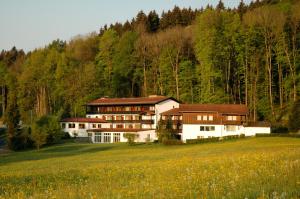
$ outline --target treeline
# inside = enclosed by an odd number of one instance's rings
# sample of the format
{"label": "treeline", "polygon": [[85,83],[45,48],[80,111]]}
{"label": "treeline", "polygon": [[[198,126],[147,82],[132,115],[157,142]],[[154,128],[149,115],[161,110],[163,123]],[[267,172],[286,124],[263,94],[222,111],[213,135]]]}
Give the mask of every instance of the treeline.
{"label": "treeline", "polygon": [[83,105],[88,101],[102,96],[118,97],[146,96],[153,94],[172,96],[185,103],[245,103],[249,108],[251,121],[264,120],[283,123],[287,122],[290,108],[297,99],[300,88],[299,82],[300,58],[299,52],[300,40],[300,1],[286,0],[266,0],[253,2],[249,6],[241,2],[238,8],[231,9],[225,8],[221,0],[215,8],[211,6],[197,10],[175,8],[164,13],[160,16],[153,10],[147,15],[141,12],[130,22],[122,24],[118,23],[102,27],[99,33],[94,33],[87,36],[79,36],[68,42],[56,40],[44,48],[35,50],[26,54],[21,50],[14,48],[9,51],[1,51],[0,58],[1,114],[9,118],[15,118],[15,124],[20,120],[25,124],[30,124],[37,118],[51,114],[61,117],[78,116],[84,116],[85,109]]}

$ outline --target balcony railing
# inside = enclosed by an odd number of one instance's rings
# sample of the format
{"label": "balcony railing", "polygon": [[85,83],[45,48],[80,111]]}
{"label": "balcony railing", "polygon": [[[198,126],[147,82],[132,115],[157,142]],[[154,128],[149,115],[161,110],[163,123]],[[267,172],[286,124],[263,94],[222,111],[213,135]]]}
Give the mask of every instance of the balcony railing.
{"label": "balcony railing", "polygon": [[154,124],[154,120],[140,120],[142,119],[138,120],[115,120],[117,119],[110,120],[106,119],[105,121],[112,123],[134,123],[149,124]]}

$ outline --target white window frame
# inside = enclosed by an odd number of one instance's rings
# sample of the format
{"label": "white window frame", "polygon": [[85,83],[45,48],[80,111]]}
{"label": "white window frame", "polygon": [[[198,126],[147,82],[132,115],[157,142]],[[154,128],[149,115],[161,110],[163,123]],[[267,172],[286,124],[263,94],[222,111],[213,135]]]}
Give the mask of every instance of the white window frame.
{"label": "white window frame", "polygon": [[202,120],[202,116],[201,115],[197,115],[197,120],[200,121]]}

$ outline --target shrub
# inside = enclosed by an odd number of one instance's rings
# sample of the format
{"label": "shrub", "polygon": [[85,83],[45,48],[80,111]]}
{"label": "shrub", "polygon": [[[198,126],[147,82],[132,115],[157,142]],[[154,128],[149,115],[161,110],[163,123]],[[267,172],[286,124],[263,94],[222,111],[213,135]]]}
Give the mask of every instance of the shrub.
{"label": "shrub", "polygon": [[300,138],[300,134],[295,134],[289,133],[291,134],[285,133],[273,133],[269,134],[256,134],[256,137],[287,137]]}
{"label": "shrub", "polygon": [[289,131],[288,127],[283,125],[284,124],[273,124],[271,128],[271,132],[274,133],[280,133],[278,134],[283,133],[288,133]]}
{"label": "shrub", "polygon": [[124,136],[127,140],[127,143],[130,145],[134,145],[135,141],[135,139],[139,136],[137,134],[131,133],[125,133]]}
{"label": "shrub", "polygon": [[16,151],[31,148],[34,146],[34,142],[31,138],[31,128],[29,127],[23,127],[22,129],[18,129],[15,134],[11,139],[12,147],[12,149]]}
{"label": "shrub", "polygon": [[194,139],[187,139],[186,142],[188,144],[193,144],[204,143],[213,142],[217,142],[221,139],[218,137],[213,137],[211,138]]}
{"label": "shrub", "polygon": [[44,116],[40,118],[32,125],[32,132],[31,137],[35,144],[37,148],[38,149],[45,144],[51,144],[56,143],[63,137],[63,133],[61,130],[57,117],[53,116]]}
{"label": "shrub", "polygon": [[288,127],[289,127],[289,131],[292,132],[296,132],[300,130],[300,100],[297,100],[294,104],[291,111],[289,118]]}
{"label": "shrub", "polygon": [[176,139],[163,139],[163,142],[161,142],[165,145],[181,145],[184,143],[180,140]]}

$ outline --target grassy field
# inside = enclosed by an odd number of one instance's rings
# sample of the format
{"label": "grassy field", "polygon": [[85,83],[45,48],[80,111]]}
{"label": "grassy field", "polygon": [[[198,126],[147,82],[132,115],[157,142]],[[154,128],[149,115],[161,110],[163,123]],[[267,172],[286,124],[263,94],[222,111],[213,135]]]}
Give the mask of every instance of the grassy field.
{"label": "grassy field", "polygon": [[300,198],[300,139],[294,138],[273,138],[250,138],[227,142],[177,146],[164,146],[156,144],[129,146],[125,144],[85,144],[71,143],[49,147],[38,151],[16,152],[0,156],[0,198],[136,198],[276,198]]}

